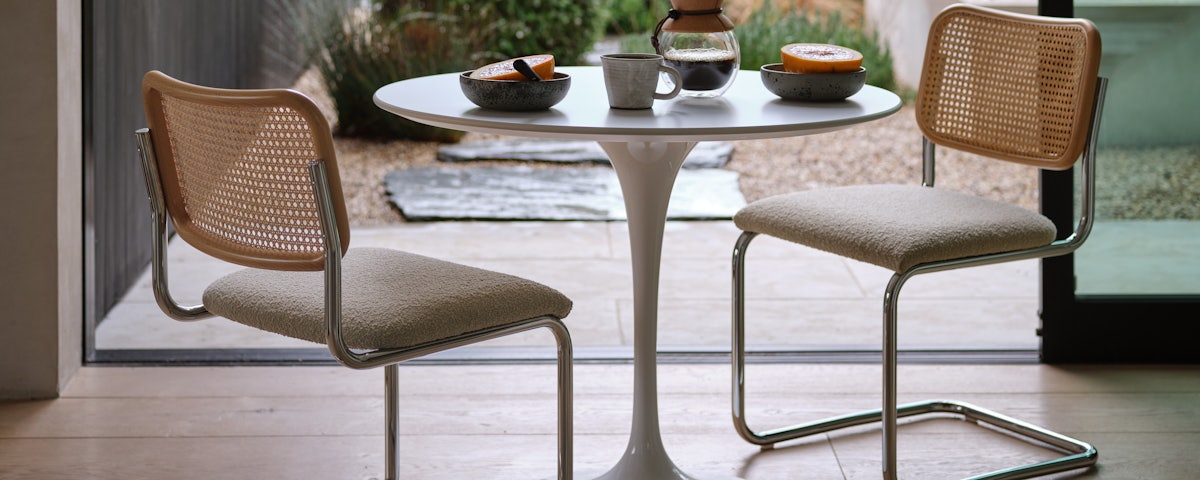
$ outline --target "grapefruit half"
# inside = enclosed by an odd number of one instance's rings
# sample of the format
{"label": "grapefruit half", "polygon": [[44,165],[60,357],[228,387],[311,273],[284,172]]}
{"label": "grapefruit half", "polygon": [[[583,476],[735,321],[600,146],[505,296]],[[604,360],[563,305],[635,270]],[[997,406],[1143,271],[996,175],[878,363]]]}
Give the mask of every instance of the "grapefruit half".
{"label": "grapefruit half", "polygon": [[852,49],[835,45],[806,43],[792,43],[781,48],[781,56],[785,71],[793,73],[814,73],[847,72],[857,71],[861,66],[863,57],[861,53]]}
{"label": "grapefruit half", "polygon": [[554,55],[546,54],[540,54],[514,58],[486,65],[475,70],[468,76],[472,78],[494,80],[528,80],[512,66],[517,58],[525,61],[541,79],[546,80],[553,78],[555,67]]}

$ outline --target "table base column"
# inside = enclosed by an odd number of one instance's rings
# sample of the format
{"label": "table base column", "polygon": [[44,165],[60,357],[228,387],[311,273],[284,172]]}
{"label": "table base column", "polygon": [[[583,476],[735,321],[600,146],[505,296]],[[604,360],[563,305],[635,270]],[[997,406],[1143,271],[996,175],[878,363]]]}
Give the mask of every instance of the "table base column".
{"label": "table base column", "polygon": [[656,364],[658,296],[662,243],[668,205],[673,184],[685,158],[697,142],[656,143],[652,142],[599,142],[612,163],[622,190],[627,213],[633,272],[634,325],[634,389],[632,425],[629,444],[623,456],[611,470],[599,478],[605,480],[646,480],[695,479],[674,465],[662,444],[658,413]]}

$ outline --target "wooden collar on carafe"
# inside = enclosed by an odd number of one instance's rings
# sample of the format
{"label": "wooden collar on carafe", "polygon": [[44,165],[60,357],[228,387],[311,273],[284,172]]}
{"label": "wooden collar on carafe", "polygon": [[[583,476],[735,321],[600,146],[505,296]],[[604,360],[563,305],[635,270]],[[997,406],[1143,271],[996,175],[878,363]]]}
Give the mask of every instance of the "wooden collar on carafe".
{"label": "wooden collar on carafe", "polygon": [[656,52],[661,55],[662,51],[659,40],[659,34],[664,30],[669,31],[693,33],[701,33],[733,30],[733,23],[723,13],[723,8],[719,8],[689,10],[672,8],[668,12],[667,16],[658,23],[651,37],[651,42]]}

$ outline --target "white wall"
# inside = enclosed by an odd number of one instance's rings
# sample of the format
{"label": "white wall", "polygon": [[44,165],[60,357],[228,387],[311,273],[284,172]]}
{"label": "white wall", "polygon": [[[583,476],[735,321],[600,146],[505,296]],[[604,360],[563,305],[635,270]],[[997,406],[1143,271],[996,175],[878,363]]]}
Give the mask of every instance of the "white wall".
{"label": "white wall", "polygon": [[873,29],[885,43],[893,58],[893,67],[896,80],[901,86],[914,89],[918,86],[929,28],[933,19],[941,10],[956,2],[952,0],[864,0],[864,13],[868,28]]}
{"label": "white wall", "polygon": [[4,72],[0,77],[0,185],[0,399],[45,398],[58,395],[81,364],[83,303],[82,214],[82,2],[75,0],[38,1],[0,0],[0,61]]}
{"label": "white wall", "polygon": [[1037,12],[1037,0],[864,0],[864,10],[868,28],[874,29],[888,47],[893,57],[896,80],[901,86],[916,89],[919,83],[928,31],[934,17],[943,9],[954,3],[967,3],[994,8],[1033,14]]}

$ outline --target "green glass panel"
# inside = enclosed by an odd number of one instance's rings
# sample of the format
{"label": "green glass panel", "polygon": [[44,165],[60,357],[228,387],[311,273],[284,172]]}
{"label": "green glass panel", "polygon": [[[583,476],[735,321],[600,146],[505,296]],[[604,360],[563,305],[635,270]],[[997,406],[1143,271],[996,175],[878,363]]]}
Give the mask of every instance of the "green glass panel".
{"label": "green glass panel", "polygon": [[1200,67],[1196,52],[1200,49],[1200,1],[1175,2],[1076,2],[1076,15],[1095,21],[1102,35],[1104,51],[1100,73],[1110,81],[1102,124],[1097,164],[1096,224],[1092,235],[1075,256],[1078,295],[1200,295],[1200,95],[1196,88]]}

